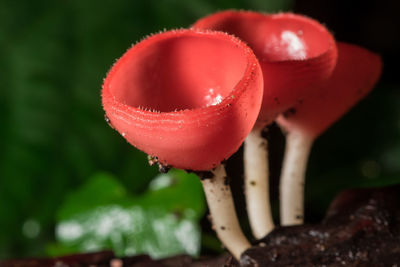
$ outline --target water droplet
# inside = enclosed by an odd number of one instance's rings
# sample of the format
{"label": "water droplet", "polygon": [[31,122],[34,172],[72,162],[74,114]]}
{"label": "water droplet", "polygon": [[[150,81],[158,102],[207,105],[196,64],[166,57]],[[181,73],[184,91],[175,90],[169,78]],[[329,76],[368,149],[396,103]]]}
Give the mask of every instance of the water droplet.
{"label": "water droplet", "polygon": [[[208,93],[204,98],[206,103],[206,106],[210,106],[220,104],[218,103],[222,102],[222,95],[219,95],[221,94],[215,92],[214,88],[209,88]],[[218,90],[218,87],[215,89]]]}

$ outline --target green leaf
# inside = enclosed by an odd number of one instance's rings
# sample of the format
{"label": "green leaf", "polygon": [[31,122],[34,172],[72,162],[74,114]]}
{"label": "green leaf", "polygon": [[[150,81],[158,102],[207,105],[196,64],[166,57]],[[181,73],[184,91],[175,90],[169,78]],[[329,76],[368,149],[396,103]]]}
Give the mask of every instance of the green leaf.
{"label": "green leaf", "polygon": [[117,203],[120,205],[127,205],[133,201],[127,194],[125,189],[112,175],[104,173],[98,173],[90,178],[81,188],[76,191],[71,193],[67,196],[64,204],[58,213],[58,221],[66,220],[77,214],[79,214],[90,211],[100,206]]}
{"label": "green leaf", "polygon": [[[162,174],[158,176],[150,183],[149,188],[150,190],[138,200],[138,204],[145,206],[159,206],[161,202],[163,206],[171,212],[178,214],[182,213],[189,208],[193,211],[193,218],[200,219],[205,211],[203,192],[199,178],[193,174],[188,174],[181,170],[172,170],[167,174]],[[159,187],[163,184],[167,184],[167,187]]]}
{"label": "green leaf", "polygon": [[49,254],[56,255],[66,253],[95,251],[108,248],[113,250],[120,256],[146,253],[155,258],[164,257],[184,253],[195,256],[200,252],[200,231],[199,220],[205,211],[204,200],[200,183],[196,176],[184,173],[183,171],[171,170],[170,173],[160,175],[153,180],[148,191],[139,196],[129,196],[121,184],[110,175],[102,173],[95,175],[82,187],[68,196],[58,215],[58,223],[56,229],[56,235],[58,242],[49,247]]}

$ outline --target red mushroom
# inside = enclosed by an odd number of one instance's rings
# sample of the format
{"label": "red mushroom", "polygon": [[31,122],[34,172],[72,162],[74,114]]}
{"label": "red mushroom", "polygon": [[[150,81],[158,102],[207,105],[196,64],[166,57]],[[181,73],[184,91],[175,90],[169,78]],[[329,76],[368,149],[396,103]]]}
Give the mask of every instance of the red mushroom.
{"label": "red mushroom", "polygon": [[282,225],[294,225],[303,223],[304,205],[304,190],[305,174],[308,157],[313,141],[344,114],[361,99],[367,95],[372,89],[380,76],[382,64],[381,60],[379,56],[360,47],[344,43],[338,43],[338,62],[332,76],[329,80],[324,88],[315,92],[311,95],[305,98],[304,101],[293,109],[280,116],[277,121],[280,126],[287,133],[286,138],[286,148],[282,172],[280,189],[281,191],[281,221]]}
{"label": "red mushroom", "polygon": [[254,125],[261,105],[262,93],[262,73],[256,57],[248,46],[238,39],[225,33],[199,30],[176,30],[153,35],[129,49],[114,65],[105,79],[102,91],[102,100],[106,115],[112,125],[130,143],[148,154],[162,166],[174,167],[189,170],[202,171],[208,175],[202,181],[216,232],[223,243],[238,260],[241,253],[250,246],[238,223],[230,189],[226,181],[225,169],[221,162],[231,156],[239,147]]}
{"label": "red mushroom", "polygon": [[245,11],[223,11],[201,19],[195,23],[192,27],[218,30],[233,34],[248,43],[256,55],[263,71],[264,85],[264,92],[261,110],[255,127],[245,141],[244,153],[246,200],[248,213],[253,235],[257,238],[262,238],[274,228],[269,204],[267,142],[261,135],[261,130],[267,125],[274,121],[279,114],[291,108],[318,87],[330,76],[336,63],[337,53],[334,39],[327,29],[315,20],[299,15],[289,13],[273,14],[274,15]]}

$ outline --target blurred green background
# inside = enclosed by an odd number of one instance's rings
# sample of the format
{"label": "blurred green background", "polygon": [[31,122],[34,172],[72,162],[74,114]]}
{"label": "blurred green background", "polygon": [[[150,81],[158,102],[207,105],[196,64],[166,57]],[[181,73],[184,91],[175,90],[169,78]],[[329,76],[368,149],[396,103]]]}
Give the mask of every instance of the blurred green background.
{"label": "blurred green background", "polygon": [[[332,198],[341,189],[360,186],[381,186],[400,182],[400,94],[396,66],[399,61],[399,28],[394,1],[352,1],[351,7],[348,1],[240,0],[196,0],[98,1],[64,0],[13,1],[0,0],[0,112],[1,116],[0,137],[0,258],[58,255],[75,252],[113,248],[120,256],[147,252],[154,257],[163,257],[180,253],[217,253],[221,249],[204,216],[206,208],[200,185],[195,176],[176,171],[160,176],[156,169],[148,166],[145,155],[132,147],[105,123],[100,98],[100,90],[102,81],[113,62],[131,45],[147,35],[165,29],[187,27],[200,17],[216,11],[231,8],[271,12],[290,10],[308,15],[325,23],[334,32],[337,39],[362,45],[381,54],[385,64],[384,74],[376,90],[319,139],[313,149],[307,176],[306,217],[309,222],[318,222]],[[277,186],[283,147],[283,138],[276,126],[270,130],[273,206],[277,209]],[[228,171],[234,178],[233,189],[238,196],[236,200],[240,215],[244,218],[241,178],[241,154],[240,150],[228,163]]]}

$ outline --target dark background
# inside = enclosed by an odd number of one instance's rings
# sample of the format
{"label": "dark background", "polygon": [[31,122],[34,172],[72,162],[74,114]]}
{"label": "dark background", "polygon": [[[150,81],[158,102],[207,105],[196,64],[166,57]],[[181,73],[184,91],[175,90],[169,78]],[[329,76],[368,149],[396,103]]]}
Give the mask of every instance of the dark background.
{"label": "dark background", "polygon": [[[384,63],[383,76],[373,92],[317,140],[312,151],[307,175],[306,196],[306,221],[311,222],[319,221],[333,196],[343,188],[366,186],[381,186],[400,183],[400,101],[398,70],[400,39],[398,17],[399,4],[395,1],[295,0],[216,0],[163,0],[129,1],[116,0],[100,1],[62,0],[14,1],[0,0],[0,112],[1,116],[0,139],[0,258],[55,255],[66,253],[70,247],[72,252],[83,250],[65,243],[55,234],[55,227],[64,219],[68,199],[74,198],[93,176],[105,174],[112,176],[129,195],[133,196],[146,192],[149,183],[157,174],[157,169],[148,167],[145,155],[130,146],[104,122],[100,98],[102,80],[112,63],[131,45],[147,35],[165,29],[187,27],[197,19],[212,12],[230,8],[272,12],[289,10],[307,15],[325,24],[334,34],[337,40],[358,44],[382,55]],[[284,139],[276,126],[270,130],[273,206],[277,210],[277,186]],[[228,172],[233,175],[236,194],[241,193],[241,154],[240,150],[228,163]],[[201,243],[205,252],[218,252],[219,246],[208,226],[207,220],[203,219],[199,221],[205,229]],[[110,188],[101,187],[91,195],[99,197]],[[238,206],[243,207],[242,199],[237,197]],[[108,243],[99,247],[111,247]]]}

